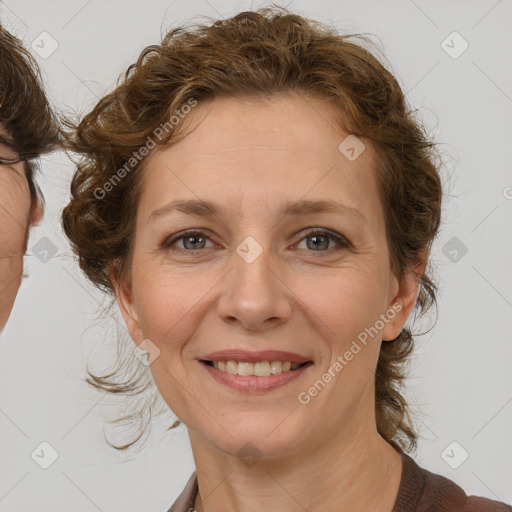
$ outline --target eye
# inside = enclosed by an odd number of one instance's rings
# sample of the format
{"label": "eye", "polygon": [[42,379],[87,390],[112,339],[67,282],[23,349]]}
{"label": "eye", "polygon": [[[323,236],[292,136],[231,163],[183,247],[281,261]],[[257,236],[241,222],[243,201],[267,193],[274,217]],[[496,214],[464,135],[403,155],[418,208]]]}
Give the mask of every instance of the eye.
{"label": "eye", "polygon": [[[351,243],[343,236],[325,229],[314,228],[309,231],[306,234],[299,244],[306,240],[306,249],[315,252],[327,252],[349,248]],[[330,246],[334,245],[334,247]]]}
{"label": "eye", "polygon": [[166,249],[170,249],[172,246],[177,245],[176,249],[191,252],[205,248],[206,241],[209,239],[204,232],[196,230],[186,230],[168,239],[162,244],[162,248]]}
{"label": "eye", "polygon": [[[307,250],[315,252],[328,252],[345,249],[351,246],[350,242],[343,236],[325,229],[313,228],[307,232],[298,245],[306,240],[306,249],[298,248],[301,250]],[[191,229],[179,233],[165,240],[162,245],[162,249],[171,249],[180,251],[193,252],[203,249],[212,248],[206,246],[208,241],[212,243],[210,239],[204,231]]]}

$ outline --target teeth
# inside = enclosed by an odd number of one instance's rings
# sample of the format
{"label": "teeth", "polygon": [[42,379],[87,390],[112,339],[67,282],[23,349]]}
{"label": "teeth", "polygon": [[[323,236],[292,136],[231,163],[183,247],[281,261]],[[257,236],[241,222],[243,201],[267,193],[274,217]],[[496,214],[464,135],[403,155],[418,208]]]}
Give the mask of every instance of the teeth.
{"label": "teeth", "polygon": [[270,364],[270,373],[273,374],[278,374],[282,372],[283,370],[283,366],[281,362],[279,361],[272,361]]}
{"label": "teeth", "polygon": [[238,363],[234,361],[230,360],[231,361],[226,361],[225,371],[231,374],[237,374],[238,367]]}
{"label": "teeth", "polygon": [[288,362],[274,361],[263,361],[255,363],[247,362],[237,362],[233,360],[226,361],[213,361],[213,367],[231,374],[237,374],[243,376],[269,376],[296,369],[300,367],[300,364]]}
{"label": "teeth", "polygon": [[262,362],[260,362],[254,363],[254,367],[253,374],[256,376],[267,376],[271,375],[271,371],[270,362],[266,361]]}
{"label": "teeth", "polygon": [[254,375],[254,364],[249,362],[239,362],[238,365],[238,369],[237,373],[238,375],[247,376]]}

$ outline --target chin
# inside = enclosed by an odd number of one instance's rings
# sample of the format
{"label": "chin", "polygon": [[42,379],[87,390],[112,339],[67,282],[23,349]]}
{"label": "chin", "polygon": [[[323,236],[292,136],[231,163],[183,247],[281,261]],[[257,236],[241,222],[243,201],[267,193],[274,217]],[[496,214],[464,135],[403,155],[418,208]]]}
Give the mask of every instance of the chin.
{"label": "chin", "polygon": [[[232,456],[240,458],[246,455],[258,458],[275,459],[290,456],[299,451],[299,447],[303,446],[306,441],[306,432],[302,425],[296,423],[297,419],[283,408],[279,414],[271,414],[260,412],[240,412],[240,418],[237,414],[229,415],[231,421],[223,421],[219,423],[212,424],[210,419],[210,428],[206,429],[202,426],[198,433],[212,445],[221,451]],[[289,415],[288,420],[284,419]]]}

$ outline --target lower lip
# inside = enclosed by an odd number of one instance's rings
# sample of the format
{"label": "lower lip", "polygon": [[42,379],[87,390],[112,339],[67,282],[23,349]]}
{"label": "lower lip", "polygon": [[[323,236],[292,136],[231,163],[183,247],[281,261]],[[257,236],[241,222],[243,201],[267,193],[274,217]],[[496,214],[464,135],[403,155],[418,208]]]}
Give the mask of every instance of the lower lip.
{"label": "lower lip", "polygon": [[293,371],[288,371],[273,375],[260,377],[256,376],[243,376],[226,372],[215,368],[199,361],[200,365],[217,381],[235,390],[247,393],[265,393],[281,387],[302,375],[313,363],[309,363]]}

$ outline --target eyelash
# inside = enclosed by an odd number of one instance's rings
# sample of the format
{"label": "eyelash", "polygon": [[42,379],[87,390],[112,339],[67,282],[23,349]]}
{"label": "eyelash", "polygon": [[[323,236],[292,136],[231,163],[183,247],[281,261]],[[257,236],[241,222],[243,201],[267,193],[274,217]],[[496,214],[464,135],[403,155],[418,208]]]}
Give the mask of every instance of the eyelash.
{"label": "eyelash", "polygon": [[[325,236],[336,241],[339,247],[336,247],[321,251],[316,251],[310,250],[307,252],[316,253],[330,253],[351,247],[351,243],[343,236],[329,230],[318,228],[312,228],[306,232],[302,238],[296,243],[299,243],[306,238],[314,236]],[[200,249],[196,250],[178,249],[171,249],[171,247],[175,242],[185,238],[198,235],[205,238],[209,239],[205,232],[197,229],[189,229],[177,234],[165,240],[160,247],[163,249],[174,250],[192,253],[201,251]]]}

